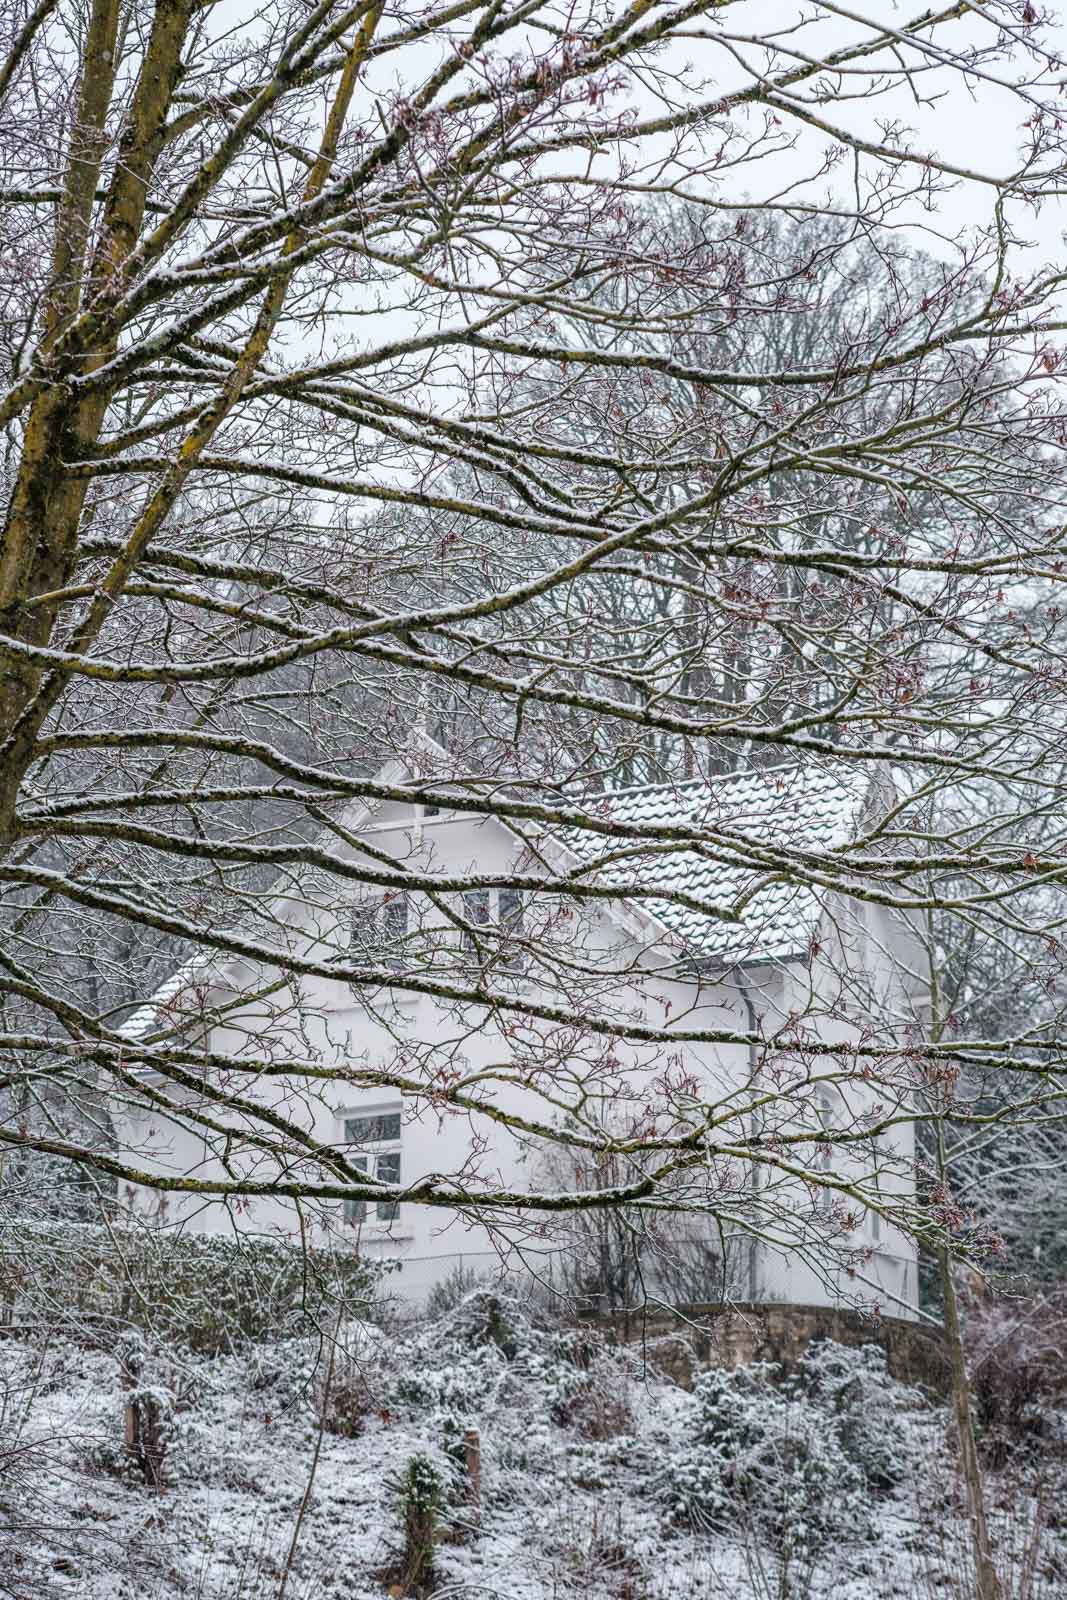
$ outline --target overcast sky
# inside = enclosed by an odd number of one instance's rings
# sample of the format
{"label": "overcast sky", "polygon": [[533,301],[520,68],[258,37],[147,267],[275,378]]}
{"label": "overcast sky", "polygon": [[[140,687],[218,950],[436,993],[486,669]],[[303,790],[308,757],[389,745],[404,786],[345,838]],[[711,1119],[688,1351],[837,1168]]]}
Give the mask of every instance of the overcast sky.
{"label": "overcast sky", "polygon": [[[997,177],[1020,170],[1028,107],[1007,86],[1015,77],[1032,75],[1036,65],[1021,47],[1014,60],[991,65],[984,77],[965,80],[955,66],[936,70],[922,78],[922,93],[936,103],[920,104],[900,77],[879,98],[825,103],[816,108],[826,120],[878,139],[880,120],[900,120],[912,130],[912,147],[939,155],[957,167]],[[707,36],[748,34],[764,41],[776,34],[782,45],[823,61],[830,52],[866,31],[862,18],[870,17],[870,26],[903,25],[926,8],[912,0],[899,4],[863,0],[852,8],[846,0],[834,9],[850,11],[851,18],[828,14],[823,5],[794,0],[740,0],[697,27]],[[966,180],[938,198],[931,212],[915,202],[897,221],[910,233],[909,243],[949,254],[969,229],[990,225],[995,191],[988,185]],[[775,193],[817,167],[830,141],[825,133],[800,129],[796,151],[750,165],[727,178],[721,191],[732,200]],[[764,68],[767,58],[757,44],[732,43],[728,52],[706,38],[679,45],[670,65],[683,66],[682,50],[687,48],[693,81],[705,79],[701,99],[752,81],[750,69]],[[1017,203],[1010,212],[1010,223],[1027,244],[1028,265],[1064,261],[1067,200],[1046,200],[1040,211]],[[971,42],[988,43],[992,33],[984,18],[966,17],[934,35],[940,47],[953,54]],[[1044,38],[1067,61],[1067,0],[1058,0],[1048,11],[1055,20]],[[1059,76],[1067,80],[1067,65],[1061,73],[1049,69],[1041,99],[1062,104],[1067,127],[1067,93],[1059,93]],[[850,196],[853,170],[850,156],[836,169],[835,192]],[[664,110],[652,92],[639,96],[634,109],[649,116]],[[822,177],[807,197],[822,200],[827,194],[828,180]],[[895,70],[897,63],[887,55],[884,64]],[[709,179],[692,184],[707,189]]]}
{"label": "overcast sky", "polygon": [[[1026,107],[1007,89],[988,79],[965,82],[958,71],[947,71],[924,81],[927,94],[936,89],[938,99],[935,106],[918,105],[903,84],[880,100],[835,106],[830,114],[856,132],[876,129],[876,118],[894,116],[905,119],[915,132],[914,146],[933,152],[963,168],[1002,176],[1017,170],[1025,140]],[[993,190],[981,184],[961,182],[950,195],[939,198],[936,213],[926,214],[917,205],[908,212],[913,222],[924,229],[926,248],[948,249],[964,229],[989,223]],[[1047,200],[1039,211],[1018,204],[1010,216],[1016,231],[1031,243],[1030,260],[1064,261],[1067,200]],[[785,29],[802,14],[812,15],[814,7],[791,0],[768,0],[759,6],[741,5],[731,16],[761,30]],[[855,25],[823,14],[818,24],[791,35],[794,43],[818,55],[839,46],[858,31]],[[842,8],[883,25],[903,24],[926,8],[914,3],[860,3],[850,8],[845,0]],[[973,17],[947,26],[936,36],[946,49],[961,49],[967,40],[989,40],[986,24]],[[1044,9],[1054,20],[1045,38],[1047,44],[1067,62],[1067,2],[1060,0]],[[991,74],[1004,80],[1033,71],[1033,62],[1019,49],[1015,60],[991,68]],[[1050,70],[1045,95],[1062,103],[1067,124],[1067,95],[1055,89],[1056,77]]]}

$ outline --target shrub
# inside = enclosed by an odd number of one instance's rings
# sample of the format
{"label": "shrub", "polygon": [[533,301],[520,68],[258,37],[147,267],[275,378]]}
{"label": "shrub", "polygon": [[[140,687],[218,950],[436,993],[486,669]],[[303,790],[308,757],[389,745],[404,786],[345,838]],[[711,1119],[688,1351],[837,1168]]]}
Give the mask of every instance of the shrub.
{"label": "shrub", "polygon": [[553,1420],[570,1427],[581,1437],[588,1440],[598,1441],[631,1436],[634,1430],[633,1414],[625,1391],[620,1392],[617,1384],[610,1383],[605,1373],[587,1380],[564,1404],[556,1406],[553,1412]]}
{"label": "shrub", "polygon": [[281,1337],[324,1322],[336,1306],[365,1307],[377,1295],[382,1268],[351,1255],[303,1250],[280,1241],[83,1224],[38,1222],[0,1230],[0,1279],[7,1285],[12,1315],[16,1321],[54,1320],[58,1311],[66,1321],[83,1319],[108,1342],[118,1329],[137,1328],[159,1341],[205,1354],[232,1352],[252,1341]]}
{"label": "shrub", "polygon": [[427,1298],[423,1310],[427,1321],[436,1322],[455,1310],[478,1289],[485,1276],[474,1269],[465,1267],[460,1263],[452,1268],[446,1276],[433,1285]]}
{"label": "shrub", "polygon": [[179,1429],[172,1396],[166,1388],[150,1384],[139,1384],[126,1395],[126,1414],[127,1448],[146,1485],[158,1491],[164,1486],[164,1461]]}
{"label": "shrub", "polygon": [[[894,1431],[893,1441],[882,1450],[876,1434],[893,1400],[880,1401],[869,1425],[861,1415],[865,1395],[877,1381],[878,1361],[835,1347],[814,1353],[798,1378],[781,1384],[777,1366],[759,1364],[733,1372],[716,1369],[701,1374],[694,1388],[695,1416],[682,1444],[670,1451],[659,1487],[675,1515],[702,1527],[725,1528],[740,1521],[766,1538],[791,1559],[809,1559],[832,1539],[870,1535],[869,1489],[896,1479],[904,1434]],[[887,1392],[896,1389],[886,1376]]]}
{"label": "shrub", "polygon": [[434,1547],[443,1499],[444,1476],[432,1458],[424,1454],[416,1454],[410,1458],[398,1485],[400,1505],[404,1534],[404,1559],[403,1582],[405,1587],[416,1594],[422,1593],[431,1579]]}
{"label": "shrub", "polygon": [[870,1489],[889,1490],[904,1479],[910,1468],[910,1431],[906,1411],[921,1404],[919,1392],[893,1381],[888,1371],[884,1349],[874,1344],[852,1349],[827,1340],[811,1344],[799,1363],[798,1384],[822,1410],[830,1412],[837,1437],[848,1459],[860,1468]]}
{"label": "shrub", "polygon": [[302,1337],[293,1337],[270,1342],[250,1344],[245,1354],[249,1387],[255,1392],[270,1396],[273,1409],[289,1410],[295,1408],[314,1395],[322,1364],[316,1342]]}
{"label": "shrub", "polygon": [[1001,1462],[1021,1440],[1040,1438],[1047,1441],[1057,1435],[1058,1416],[1067,1401],[1067,1287],[1045,1295],[1012,1301],[989,1302],[971,1306],[967,1312],[964,1333],[969,1372],[988,1451]]}
{"label": "shrub", "polygon": [[395,1378],[386,1395],[388,1409],[408,1410],[419,1413],[438,1412],[460,1419],[471,1418],[478,1414],[492,1398],[505,1368],[504,1360],[494,1348],[481,1348],[456,1354],[443,1349],[436,1367],[427,1363],[404,1370]]}
{"label": "shrub", "polygon": [[383,1378],[383,1336],[380,1329],[355,1319],[338,1324],[328,1358],[324,1355],[317,1363],[312,1384],[316,1409],[327,1430],[344,1437],[354,1438],[362,1433],[370,1416],[385,1409]]}
{"label": "shrub", "polygon": [[164,1484],[164,1464],[169,1448],[180,1431],[174,1394],[166,1384],[152,1381],[145,1371],[149,1355],[139,1331],[133,1330],[126,1333],[120,1342],[117,1352],[125,1395],[124,1414],[125,1445],[130,1460],[138,1469],[147,1487],[161,1491]]}
{"label": "shrub", "polygon": [[625,1358],[589,1331],[584,1329],[559,1332],[546,1336],[537,1357],[527,1357],[525,1369],[534,1372],[546,1387],[550,1416],[557,1425],[570,1427],[582,1438],[599,1441],[632,1435],[634,1423],[629,1394],[629,1375]]}
{"label": "shrub", "polygon": [[442,1322],[424,1329],[415,1344],[413,1358],[394,1379],[384,1397],[388,1409],[420,1413],[439,1413],[439,1420],[447,1426],[468,1427],[492,1401],[502,1380],[521,1351],[524,1355],[536,1347],[537,1338],[513,1301],[481,1289],[469,1295]]}
{"label": "shrub", "polygon": [[601,1368],[613,1370],[616,1380],[622,1371],[615,1362],[607,1360],[603,1339],[586,1329],[570,1330],[527,1330],[521,1352],[515,1363],[518,1375],[525,1384],[538,1386],[543,1390],[550,1418],[559,1426],[574,1425],[581,1429],[580,1413],[590,1404],[590,1392],[601,1385]]}
{"label": "shrub", "polygon": [[526,1331],[525,1319],[511,1298],[485,1289],[476,1289],[461,1300],[450,1317],[445,1334],[452,1343],[475,1348],[493,1344],[507,1360],[513,1360],[518,1352],[521,1333]]}

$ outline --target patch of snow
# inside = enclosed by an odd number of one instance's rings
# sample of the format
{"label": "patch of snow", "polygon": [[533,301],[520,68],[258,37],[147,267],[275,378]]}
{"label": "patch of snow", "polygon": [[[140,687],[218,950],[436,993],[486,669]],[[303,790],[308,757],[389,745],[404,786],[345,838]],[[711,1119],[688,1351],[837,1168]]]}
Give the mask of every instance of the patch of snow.
{"label": "patch of snow", "polygon": [[[534,1325],[513,1305],[476,1294],[434,1325],[386,1328],[356,1322],[320,1338],[291,1338],[212,1359],[156,1349],[140,1381],[147,1392],[166,1394],[176,1425],[165,1462],[166,1491],[154,1494],[125,1465],[123,1409],[129,1397],[114,1354],[61,1339],[0,1338],[0,1397],[7,1394],[23,1464],[0,1510],[0,1551],[13,1592],[103,1600],[276,1600],[303,1501],[307,1500],[285,1600],[383,1600],[403,1550],[397,1484],[412,1455],[429,1455],[448,1484],[435,1565],[435,1600],[746,1600],[779,1591],[782,1562],[793,1561],[798,1595],[847,1600],[923,1592],[940,1556],[930,1550],[932,1513],[947,1561],[965,1547],[963,1514],[946,1464],[947,1416],[888,1378],[880,1354],[826,1359],[797,1389],[774,1388],[760,1373],[737,1379],[711,1374],[690,1394],[643,1361],[640,1351],[611,1349],[591,1335]],[[765,1516],[741,1479],[751,1461],[778,1475],[785,1496],[808,1460],[830,1479],[806,1479],[804,1513],[833,1531],[805,1548]],[[468,1429],[481,1436],[481,1507],[476,1529],[457,1464]],[[714,1485],[707,1517],[688,1515],[681,1491],[696,1462]],[[893,1439],[847,1442],[847,1427],[861,1428],[864,1414]],[[831,1481],[843,1461],[849,1483]]]}

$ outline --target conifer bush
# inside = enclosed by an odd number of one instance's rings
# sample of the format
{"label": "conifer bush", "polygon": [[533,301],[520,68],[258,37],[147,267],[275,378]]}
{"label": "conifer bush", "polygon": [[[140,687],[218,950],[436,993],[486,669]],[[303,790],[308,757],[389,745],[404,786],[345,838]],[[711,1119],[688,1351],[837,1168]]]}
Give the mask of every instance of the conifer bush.
{"label": "conifer bush", "polygon": [[918,1401],[919,1395],[889,1378],[883,1352],[875,1346],[854,1351],[828,1342],[808,1350],[795,1375],[783,1380],[780,1368],[768,1362],[733,1371],[714,1369],[701,1373],[694,1387],[696,1413],[692,1428],[670,1453],[659,1478],[661,1491],[675,1517],[698,1526],[727,1529],[746,1522],[781,1550],[810,1556],[837,1537],[863,1537],[871,1528],[871,1496],[898,1483],[906,1472],[907,1413]]}
{"label": "conifer bush", "polygon": [[409,1459],[399,1483],[399,1495],[404,1534],[404,1583],[407,1589],[417,1595],[423,1592],[432,1575],[433,1553],[444,1497],[444,1476],[436,1462],[428,1454],[416,1454]]}
{"label": "conifer bush", "polygon": [[909,1468],[909,1416],[923,1401],[918,1390],[895,1381],[888,1372],[885,1350],[873,1343],[854,1349],[826,1340],[811,1344],[799,1364],[798,1385],[823,1411],[831,1413],[835,1433],[850,1461],[860,1469],[869,1488],[878,1491],[891,1489],[906,1478]]}

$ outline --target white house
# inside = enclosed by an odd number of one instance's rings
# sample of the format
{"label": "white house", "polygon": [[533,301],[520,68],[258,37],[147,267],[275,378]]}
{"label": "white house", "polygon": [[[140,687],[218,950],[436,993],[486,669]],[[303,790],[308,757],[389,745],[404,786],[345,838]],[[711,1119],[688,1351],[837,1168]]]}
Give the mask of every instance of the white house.
{"label": "white house", "polygon": [[[857,1134],[907,1107],[908,1082],[863,1054],[904,1040],[922,997],[914,937],[905,918],[835,889],[826,863],[865,831],[877,798],[854,770],[808,763],[604,794],[577,803],[609,833],[476,814],[439,780],[433,808],[410,798],[426,785],[425,750],[416,762],[391,761],[371,786],[377,797],[348,806],[323,844],[331,871],[306,862],[271,892],[262,944],[246,929],[241,955],[198,954],[133,1017],[124,1031],[148,1052],[177,1042],[213,1058],[199,1081],[236,1087],[252,1106],[278,1113],[382,1186],[381,1199],[335,1197],[300,1208],[284,1197],[221,1200],[211,1193],[168,1197],[166,1221],[209,1231],[238,1227],[289,1235],[333,1222],[367,1255],[399,1259],[399,1290],[415,1298],[455,1268],[491,1272],[507,1257],[537,1270],[565,1245],[537,1208],[486,1227],[477,1209],[411,1203],[403,1195],[433,1179],[460,1197],[568,1188],[581,1180],[582,1151],[557,1150],[529,1128],[597,1126],[678,1137],[715,1114],[679,1184],[687,1237],[721,1238],[717,1216],[735,1240],[733,1291],[740,1296],[823,1304],[842,1296],[873,1299],[905,1316],[916,1297],[916,1251],[892,1219],[911,1191],[912,1133],[906,1123],[849,1150],[833,1145],[835,1131]],[[146,1066],[118,1119],[120,1141],[161,1175],[276,1182],[322,1173],[322,1161],[292,1142],[286,1160],[247,1137],[256,1115],[220,1114],[188,1074],[183,1088]],[[804,1171],[854,1178],[866,1160],[868,1205],[811,1189]],[[806,851],[820,890],[793,881],[797,851]],[[743,1138],[767,1155],[755,1168],[729,1154]],[[815,1122],[827,1142],[792,1146],[788,1137]],[[383,982],[348,981],[341,973],[372,966]],[[293,978],[287,955],[319,969]],[[311,1062],[313,1077],[283,1068]],[[834,1058],[827,1045],[855,1047]]]}

